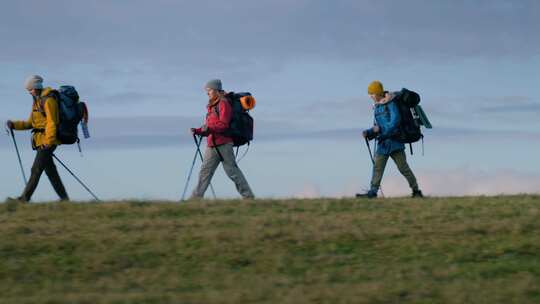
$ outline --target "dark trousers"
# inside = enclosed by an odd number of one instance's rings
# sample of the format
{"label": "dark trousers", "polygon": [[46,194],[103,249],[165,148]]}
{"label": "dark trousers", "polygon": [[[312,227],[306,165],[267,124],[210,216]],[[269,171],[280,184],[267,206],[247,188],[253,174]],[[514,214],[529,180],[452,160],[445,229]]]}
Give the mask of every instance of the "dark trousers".
{"label": "dark trousers", "polygon": [[54,162],[52,155],[56,147],[46,149],[38,149],[31,171],[31,176],[21,196],[21,200],[28,201],[30,200],[39,182],[41,176],[44,170],[54,189],[62,201],[69,199]]}

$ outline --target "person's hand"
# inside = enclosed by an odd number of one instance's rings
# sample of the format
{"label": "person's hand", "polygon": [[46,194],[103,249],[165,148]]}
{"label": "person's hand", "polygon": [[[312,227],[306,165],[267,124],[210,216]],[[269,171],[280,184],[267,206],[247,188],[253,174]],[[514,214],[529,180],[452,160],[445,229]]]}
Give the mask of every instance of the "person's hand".
{"label": "person's hand", "polygon": [[365,130],[362,132],[362,136],[365,138],[369,137],[368,136],[368,132],[369,131]]}
{"label": "person's hand", "polygon": [[202,136],[204,137],[209,135],[208,129],[206,125],[204,125],[200,128],[191,128],[191,133],[197,135]]}
{"label": "person's hand", "polygon": [[201,136],[205,136],[206,134],[205,130],[202,129],[204,128],[191,128],[191,130],[192,134]]}
{"label": "person's hand", "polygon": [[377,125],[376,124],[373,128],[373,132],[375,133],[379,133],[380,131],[380,127]]}
{"label": "person's hand", "polygon": [[14,123],[10,120],[9,119],[6,123],[6,127],[10,130],[14,129]]}

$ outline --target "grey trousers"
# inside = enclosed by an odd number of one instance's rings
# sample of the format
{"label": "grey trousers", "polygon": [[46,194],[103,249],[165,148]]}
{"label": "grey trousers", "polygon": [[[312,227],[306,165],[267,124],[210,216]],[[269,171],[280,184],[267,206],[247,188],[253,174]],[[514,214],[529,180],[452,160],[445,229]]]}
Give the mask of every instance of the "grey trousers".
{"label": "grey trousers", "polygon": [[235,184],[238,191],[243,198],[254,198],[254,195],[247,181],[242,172],[237,165],[233,149],[233,144],[229,143],[215,147],[207,147],[205,151],[203,163],[200,171],[198,183],[192,194],[191,198],[202,198],[209,185],[212,178],[221,160],[219,155],[216,149],[218,149],[223,159],[223,167],[227,175]]}
{"label": "grey trousers", "polygon": [[394,152],[389,155],[381,155],[377,154],[375,160],[375,164],[373,168],[373,175],[371,183],[371,191],[378,191],[388,159],[391,157],[395,163],[401,173],[407,180],[411,189],[413,190],[419,190],[416,178],[409,166],[406,160],[406,155],[404,150]]}

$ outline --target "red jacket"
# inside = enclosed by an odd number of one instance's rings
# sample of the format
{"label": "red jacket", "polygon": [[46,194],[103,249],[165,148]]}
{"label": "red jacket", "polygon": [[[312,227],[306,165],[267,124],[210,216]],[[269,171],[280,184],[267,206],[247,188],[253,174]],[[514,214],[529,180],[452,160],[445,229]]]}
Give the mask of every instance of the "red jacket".
{"label": "red jacket", "polygon": [[[223,97],[219,102],[214,105],[208,106],[207,109],[206,125],[208,134],[207,145],[208,147],[212,147],[221,145],[229,143],[233,143],[233,139],[231,137],[225,136],[222,133],[229,128],[229,124],[232,117],[232,108],[229,102]],[[218,107],[217,112],[215,107]],[[197,130],[202,132],[202,129]]]}

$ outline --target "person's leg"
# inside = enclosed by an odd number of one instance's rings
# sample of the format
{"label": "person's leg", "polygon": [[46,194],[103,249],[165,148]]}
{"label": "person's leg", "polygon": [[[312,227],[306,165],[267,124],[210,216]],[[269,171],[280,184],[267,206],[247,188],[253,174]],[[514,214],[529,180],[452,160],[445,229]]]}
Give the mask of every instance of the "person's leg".
{"label": "person's leg", "polygon": [[255,197],[245,177],[242,172],[238,166],[235,158],[232,144],[226,144],[218,147],[219,150],[223,158],[223,167],[226,173],[230,179],[234,182],[237,189],[243,198],[247,198],[251,199]]}
{"label": "person's leg", "polygon": [[375,193],[376,194],[378,192],[383,176],[386,165],[389,157],[388,155],[384,155],[376,154],[375,158],[375,162],[373,167],[373,171],[370,191]]}
{"label": "person's leg", "polygon": [[416,178],[409,166],[406,159],[406,154],[404,150],[400,150],[402,151],[397,151],[392,153],[391,156],[393,160],[398,168],[400,172],[407,180],[411,189],[412,189],[413,193],[419,190]]}
{"label": "person's leg", "polygon": [[48,154],[46,150],[37,150],[33,165],[31,169],[31,175],[20,197],[20,201],[30,201],[31,198],[39,182],[41,176],[45,168],[47,162]]}
{"label": "person's leg", "polygon": [[53,159],[52,155],[55,149],[55,148],[46,150],[48,151],[47,155],[48,155],[45,159],[45,167],[44,169],[54,189],[61,200],[65,201],[69,200],[69,198],[66,191],[61,179],[59,175]]}
{"label": "person's leg", "polygon": [[192,199],[203,198],[204,194],[208,187],[214,174],[216,169],[220,162],[220,159],[214,148],[207,147],[204,154],[204,158],[201,167],[199,175],[198,183],[193,192],[191,197]]}

